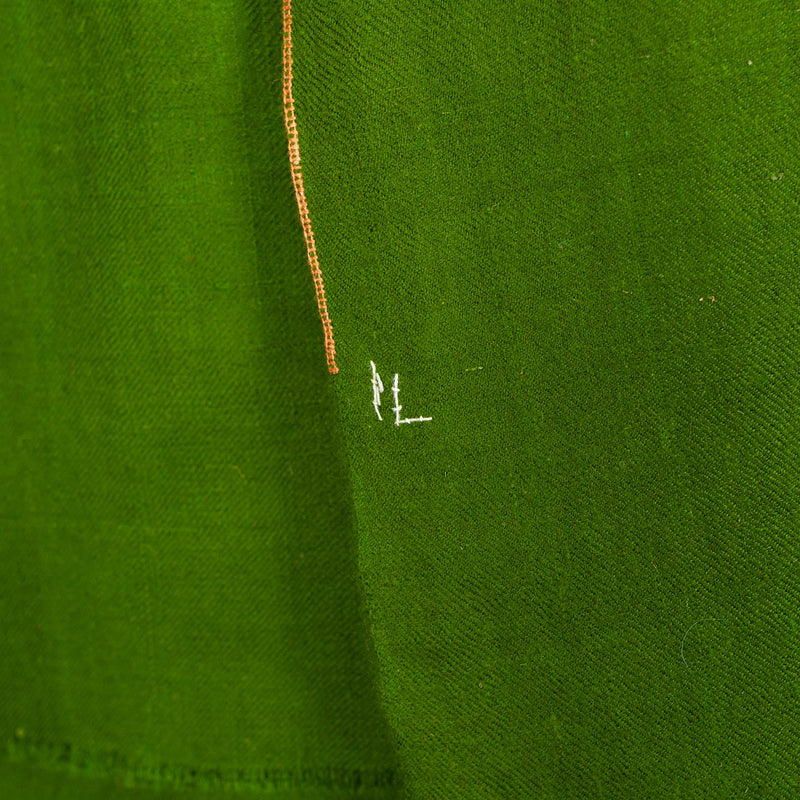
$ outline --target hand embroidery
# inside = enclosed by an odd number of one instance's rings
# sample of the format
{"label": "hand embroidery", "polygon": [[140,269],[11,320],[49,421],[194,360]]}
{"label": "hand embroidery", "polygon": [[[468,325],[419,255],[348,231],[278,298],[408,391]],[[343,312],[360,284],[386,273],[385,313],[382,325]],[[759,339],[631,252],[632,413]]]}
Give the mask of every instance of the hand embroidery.
{"label": "hand embroidery", "polygon": [[[432,421],[432,417],[401,418],[402,406],[399,399],[399,374],[395,373],[393,377],[392,386],[392,391],[394,402],[395,426],[399,427],[402,424],[407,424],[419,422]],[[379,420],[383,422],[383,418],[380,412],[381,400],[381,395],[385,388],[374,362],[370,361],[372,373],[372,383],[373,399],[372,404]]]}

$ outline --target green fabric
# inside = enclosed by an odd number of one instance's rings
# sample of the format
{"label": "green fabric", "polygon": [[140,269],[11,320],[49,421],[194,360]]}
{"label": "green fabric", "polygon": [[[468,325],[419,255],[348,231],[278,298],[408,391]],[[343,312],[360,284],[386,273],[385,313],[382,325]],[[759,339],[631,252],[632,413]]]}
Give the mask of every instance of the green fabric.
{"label": "green fabric", "polygon": [[[342,450],[288,165],[281,102],[281,8],[274,4],[15,3],[6,6],[0,26],[2,190],[0,356],[0,587],[0,727],[3,737],[0,798],[111,796],[111,786],[203,786],[221,796],[236,788],[305,797],[350,795],[349,786],[367,787],[369,797],[392,797],[398,784],[393,746],[378,698],[359,582],[350,485]],[[63,775],[50,785],[42,769]]]}
{"label": "green fabric", "polygon": [[[412,798],[711,798],[800,796],[798,581],[800,398],[799,159],[800,12],[787,2],[481,2],[302,0],[296,3],[295,92],[307,191],[339,354],[336,384],[352,473],[361,565],[373,624],[383,693]],[[372,408],[371,360],[386,386],[398,372],[403,416],[433,416],[432,422],[394,426],[387,387],[381,424]]]}
{"label": "green fabric", "polygon": [[[432,0],[293,0],[294,93],[305,186],[335,336],[339,374],[330,375],[289,171],[281,98],[281,9],[279,0],[165,4],[11,0],[0,24],[0,620],[5,639],[0,655],[0,798],[127,798],[224,796],[470,798],[787,798],[800,793],[798,534],[800,530],[800,284],[798,280],[800,13],[788,2],[436,2]],[[433,418],[397,425],[392,383],[397,374],[402,418]],[[383,385],[377,417],[372,361]]]}

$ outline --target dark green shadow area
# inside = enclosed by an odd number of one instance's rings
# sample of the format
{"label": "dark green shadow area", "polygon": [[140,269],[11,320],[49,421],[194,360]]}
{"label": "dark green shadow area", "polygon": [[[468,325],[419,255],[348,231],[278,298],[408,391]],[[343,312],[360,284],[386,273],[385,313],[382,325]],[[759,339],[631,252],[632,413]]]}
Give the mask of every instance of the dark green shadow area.
{"label": "dark green shadow area", "polygon": [[391,738],[382,715],[358,578],[351,488],[288,166],[281,104],[280,3],[197,4],[12,2],[5,6],[0,34],[0,307],[0,617],[3,633],[0,681],[0,794],[6,798],[147,797],[157,788],[180,798],[200,788],[206,798],[242,790],[295,797],[394,796],[400,789]]}

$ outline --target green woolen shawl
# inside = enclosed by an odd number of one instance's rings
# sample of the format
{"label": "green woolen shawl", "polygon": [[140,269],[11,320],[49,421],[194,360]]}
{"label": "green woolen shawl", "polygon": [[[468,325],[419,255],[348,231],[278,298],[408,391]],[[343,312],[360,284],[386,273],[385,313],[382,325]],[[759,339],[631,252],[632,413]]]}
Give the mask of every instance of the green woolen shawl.
{"label": "green woolen shawl", "polygon": [[800,609],[798,602],[800,511],[800,132],[800,11],[784,0],[537,1],[219,0],[207,2],[8,0],[0,17],[0,799],[201,798],[599,798],[789,798],[800,795]]}

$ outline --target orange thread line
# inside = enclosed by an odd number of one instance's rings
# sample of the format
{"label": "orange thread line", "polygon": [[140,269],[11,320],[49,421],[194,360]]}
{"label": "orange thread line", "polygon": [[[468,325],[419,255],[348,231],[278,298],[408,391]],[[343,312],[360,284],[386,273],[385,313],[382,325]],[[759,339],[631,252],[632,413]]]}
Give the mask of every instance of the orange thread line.
{"label": "orange thread line", "polygon": [[328,310],[323,277],[319,262],[305,194],[301,165],[299,143],[293,94],[292,23],[291,0],[283,0],[283,100],[285,124],[287,132],[290,167],[300,217],[306,245],[308,261],[311,270],[319,312],[323,327],[326,355],[329,372],[333,374],[338,373],[334,338],[331,319]]}

